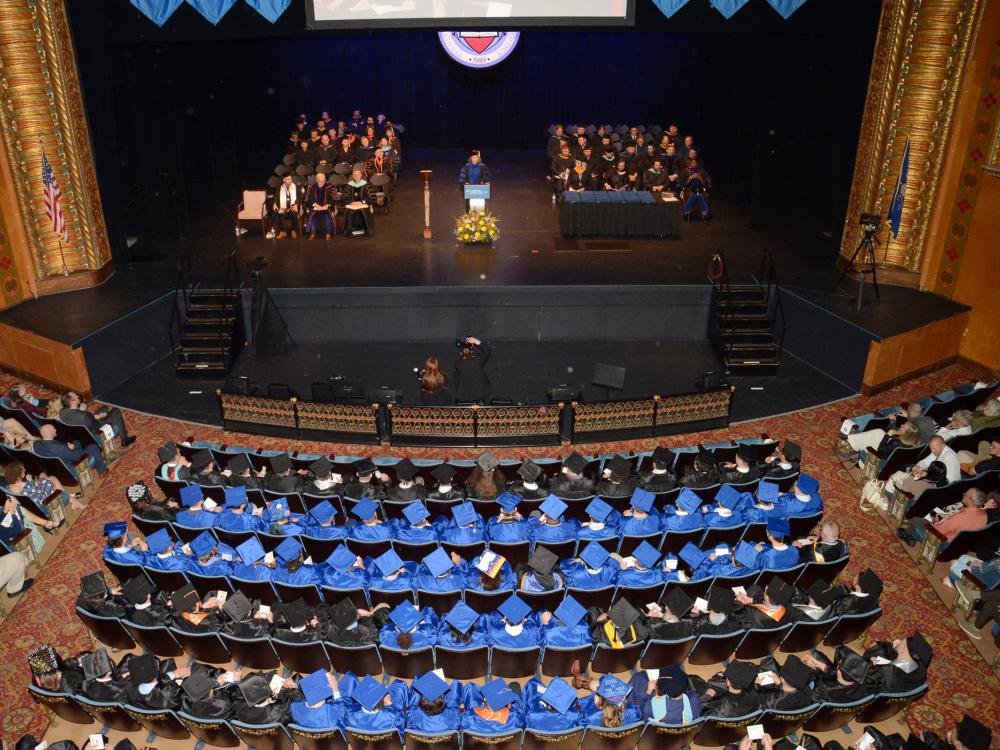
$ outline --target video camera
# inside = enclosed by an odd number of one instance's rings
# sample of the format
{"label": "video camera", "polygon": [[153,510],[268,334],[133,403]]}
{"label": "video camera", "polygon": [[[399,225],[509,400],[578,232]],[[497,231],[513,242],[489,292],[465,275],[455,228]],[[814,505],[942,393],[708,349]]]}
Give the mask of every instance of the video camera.
{"label": "video camera", "polygon": [[863,228],[865,232],[869,232],[873,233],[877,231],[882,221],[882,217],[879,215],[862,213],[858,224]]}

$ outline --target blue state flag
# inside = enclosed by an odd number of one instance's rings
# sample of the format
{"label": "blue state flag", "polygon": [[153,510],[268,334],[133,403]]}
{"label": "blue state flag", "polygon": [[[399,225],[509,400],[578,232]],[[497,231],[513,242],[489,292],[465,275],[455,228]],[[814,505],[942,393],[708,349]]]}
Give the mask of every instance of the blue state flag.
{"label": "blue state flag", "polygon": [[907,136],[901,168],[888,214],[893,240],[898,237],[906,191],[906,187],[908,176],[908,171],[910,152],[910,142]]}

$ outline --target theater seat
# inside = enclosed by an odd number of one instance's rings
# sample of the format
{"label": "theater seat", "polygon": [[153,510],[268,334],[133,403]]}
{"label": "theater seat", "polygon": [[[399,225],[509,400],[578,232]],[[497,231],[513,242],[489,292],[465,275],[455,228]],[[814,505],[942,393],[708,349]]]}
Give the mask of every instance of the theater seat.
{"label": "theater seat", "polygon": [[285,727],[281,724],[251,725],[232,719],[231,724],[234,730],[244,743],[255,750],[293,750],[294,744]]}
{"label": "theater seat", "polygon": [[546,733],[531,729],[525,729],[522,747],[526,750],[578,750],[584,729],[575,729],[560,733]]}
{"label": "theater seat", "polygon": [[644,728],[644,722],[639,722],[616,728],[608,728],[592,726],[586,728],[581,745],[579,750],[633,750],[637,745],[638,739]]}
{"label": "theater seat", "polygon": [[663,725],[649,722],[639,740],[638,746],[639,750],[681,750],[689,745],[692,739],[700,730],[704,722],[704,718],[700,718],[688,725]]}

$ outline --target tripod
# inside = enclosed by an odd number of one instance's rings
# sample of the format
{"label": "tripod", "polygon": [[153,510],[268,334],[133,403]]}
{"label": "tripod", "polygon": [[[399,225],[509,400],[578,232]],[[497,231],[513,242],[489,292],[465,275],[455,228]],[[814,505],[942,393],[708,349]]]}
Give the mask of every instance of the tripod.
{"label": "tripod", "polygon": [[864,286],[868,275],[870,273],[876,301],[880,302],[880,296],[877,279],[877,271],[874,244],[882,245],[875,235],[878,227],[866,226],[864,230],[864,236],[834,285],[833,291],[836,291],[850,269],[854,268],[858,256],[863,253],[858,274],[858,287],[856,305],[856,309],[859,313],[862,306]]}

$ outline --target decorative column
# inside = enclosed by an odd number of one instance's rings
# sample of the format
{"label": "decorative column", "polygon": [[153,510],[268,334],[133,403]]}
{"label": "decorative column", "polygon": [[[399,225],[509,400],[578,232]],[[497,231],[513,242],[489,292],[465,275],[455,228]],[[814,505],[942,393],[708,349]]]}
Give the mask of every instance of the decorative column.
{"label": "decorative column", "polygon": [[855,169],[840,251],[843,260],[851,257],[863,234],[858,219],[863,212],[887,216],[899,174],[907,136],[911,144],[906,191],[898,237],[893,238],[884,222],[878,236],[883,244],[875,249],[877,264],[915,274],[907,280],[915,286],[926,247],[928,223],[941,181],[943,156],[951,134],[956,100],[962,86],[970,48],[985,0],[884,0],[856,159]]}
{"label": "decorative column", "polygon": [[[63,0],[3,0],[0,4],[0,127],[6,151],[11,185],[15,196],[38,294],[96,285],[111,273],[110,254],[72,42]],[[46,213],[42,176],[43,148],[59,186],[67,236],[65,240],[53,230],[53,222]]]}

